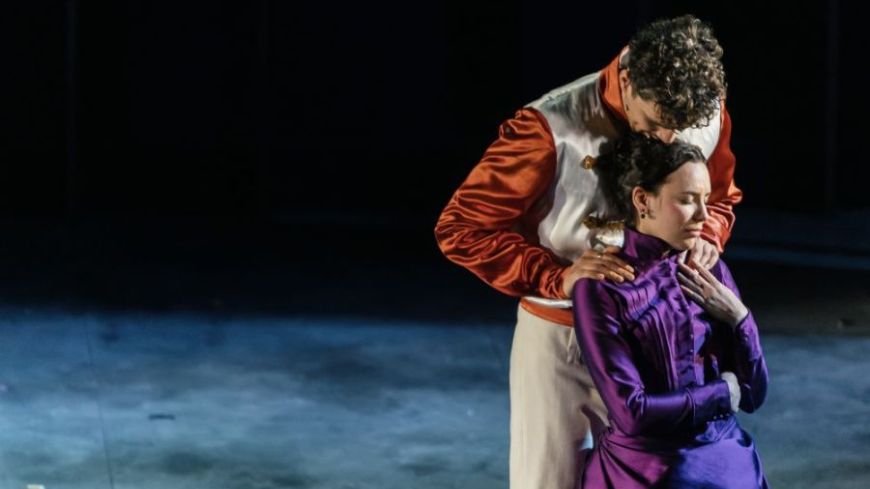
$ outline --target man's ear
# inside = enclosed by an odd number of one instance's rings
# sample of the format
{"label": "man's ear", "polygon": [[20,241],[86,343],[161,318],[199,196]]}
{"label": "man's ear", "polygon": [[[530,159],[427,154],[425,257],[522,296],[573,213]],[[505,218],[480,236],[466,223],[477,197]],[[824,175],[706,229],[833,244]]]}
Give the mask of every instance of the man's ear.
{"label": "man's ear", "polygon": [[627,93],[630,88],[631,84],[629,76],[629,71],[626,67],[626,69],[620,69],[618,73],[618,77],[619,83],[620,88],[623,93]]}

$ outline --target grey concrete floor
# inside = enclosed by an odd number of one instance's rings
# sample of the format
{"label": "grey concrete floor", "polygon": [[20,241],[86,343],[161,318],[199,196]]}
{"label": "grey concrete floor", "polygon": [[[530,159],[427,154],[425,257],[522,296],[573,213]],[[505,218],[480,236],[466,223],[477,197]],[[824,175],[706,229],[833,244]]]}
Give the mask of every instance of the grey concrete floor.
{"label": "grey concrete floor", "polygon": [[[507,362],[512,332],[510,325],[468,324],[461,326],[429,322],[330,317],[218,317],[200,314],[90,313],[10,308],[0,310],[0,468],[0,489],[24,489],[29,484],[41,484],[48,489],[303,488],[507,488],[508,419]],[[772,334],[762,337],[772,375],[769,400],[757,414],[742,416],[743,425],[755,436],[771,485],[783,488],[870,488],[870,356],[870,338],[853,334]],[[762,318],[777,311],[758,311]]]}

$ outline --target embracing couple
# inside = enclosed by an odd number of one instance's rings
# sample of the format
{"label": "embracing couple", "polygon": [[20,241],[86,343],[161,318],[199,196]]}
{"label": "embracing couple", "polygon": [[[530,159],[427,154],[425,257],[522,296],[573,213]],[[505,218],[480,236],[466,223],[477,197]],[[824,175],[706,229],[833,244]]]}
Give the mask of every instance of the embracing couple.
{"label": "embracing couple", "polygon": [[743,197],[733,180],[735,160],[729,146],[731,123],[726,107],[722,49],[709,27],[691,15],[655,22],[642,29],[607,67],[542,96],[501,125],[499,135],[444,208],[435,229],[436,238],[445,255],[503,293],[521,297],[510,359],[511,432],[510,489],[633,488],[767,488],[767,484],[752,437],[739,426],[735,412],[753,412],[765,401],[767,372],[753,316],[741,299],[727,266],[719,259],[734,223],[733,207]]}

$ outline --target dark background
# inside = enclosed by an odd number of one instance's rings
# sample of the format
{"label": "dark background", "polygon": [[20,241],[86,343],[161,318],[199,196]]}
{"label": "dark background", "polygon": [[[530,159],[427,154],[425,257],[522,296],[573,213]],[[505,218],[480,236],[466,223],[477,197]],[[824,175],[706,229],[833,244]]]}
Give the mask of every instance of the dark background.
{"label": "dark background", "polygon": [[[0,148],[0,213],[6,230],[0,250],[5,278],[1,284],[4,300],[78,305],[94,302],[127,307],[264,308],[290,312],[335,310],[321,298],[342,296],[350,314],[376,306],[412,310],[421,307],[378,298],[409,285],[438,294],[442,285],[503,300],[440,258],[431,232],[440,209],[496,135],[497,125],[519,107],[551,89],[605,66],[641,25],[660,17],[692,12],[712,25],[723,47],[729,84],[728,105],[734,124],[732,146],[738,158],[737,182],[746,194],[737,214],[755,209],[779,211],[821,223],[834,214],[870,209],[870,172],[861,146],[868,132],[868,77],[860,50],[869,40],[857,2],[559,2],[555,1],[288,2],[274,0],[193,2],[165,1],[88,2],[70,0],[8,3],[2,22],[4,53],[2,144]],[[364,277],[376,277],[382,286],[371,286]]]}

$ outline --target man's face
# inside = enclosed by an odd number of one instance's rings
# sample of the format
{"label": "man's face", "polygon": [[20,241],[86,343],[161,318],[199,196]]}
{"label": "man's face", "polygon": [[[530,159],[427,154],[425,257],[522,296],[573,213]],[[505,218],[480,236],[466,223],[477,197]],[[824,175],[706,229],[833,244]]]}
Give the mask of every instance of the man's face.
{"label": "man's face", "polygon": [[678,131],[663,126],[658,105],[654,102],[646,100],[637,95],[628,77],[628,70],[623,69],[619,73],[619,79],[623,106],[630,129],[645,136],[654,138],[668,144],[672,143],[678,135]]}

